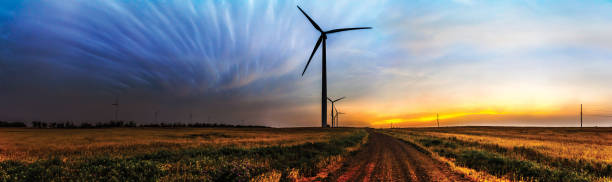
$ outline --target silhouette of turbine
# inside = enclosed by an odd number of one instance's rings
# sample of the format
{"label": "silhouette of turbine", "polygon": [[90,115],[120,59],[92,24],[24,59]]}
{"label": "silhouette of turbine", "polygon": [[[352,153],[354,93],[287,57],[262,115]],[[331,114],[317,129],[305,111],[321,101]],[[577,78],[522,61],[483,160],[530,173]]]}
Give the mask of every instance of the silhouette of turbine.
{"label": "silhouette of turbine", "polygon": [[336,111],[338,110],[335,108],[334,103],[335,105],[335,102],[339,101],[345,98],[346,97],[342,97],[338,99],[334,100],[332,100],[332,99],[328,97],[327,99],[331,102],[332,106],[331,113],[332,123],[331,127],[334,127],[335,121],[334,123],[335,119],[334,110],[336,109]]}
{"label": "silhouette of turbine", "polygon": [[119,105],[118,96],[116,96],[115,102],[112,104],[111,105],[115,107],[114,120],[117,121],[118,121],[118,115]]}
{"label": "silhouette of turbine", "polygon": [[298,6],[297,6],[299,10],[303,13],[316,30],[320,31],[320,35],[307,63],[303,71],[302,76],[303,76],[312,58],[320,45],[322,44],[322,111],[321,113],[322,127],[327,127],[327,114],[326,116],[327,108],[327,88],[326,65],[326,44],[327,34],[335,33],[345,31],[364,29],[371,29],[371,27],[365,27],[347,28],[335,29],[328,31],[324,31]]}
{"label": "silhouette of turbine", "polygon": [[345,114],[347,113],[339,112],[336,110],[336,117],[335,121],[336,123],[336,127],[340,126],[339,125],[339,115],[341,114]]}

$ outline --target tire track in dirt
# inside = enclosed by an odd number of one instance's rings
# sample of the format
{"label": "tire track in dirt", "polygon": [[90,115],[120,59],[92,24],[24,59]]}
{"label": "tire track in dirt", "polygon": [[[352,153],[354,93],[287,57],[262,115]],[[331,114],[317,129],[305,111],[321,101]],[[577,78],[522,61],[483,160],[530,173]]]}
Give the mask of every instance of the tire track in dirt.
{"label": "tire track in dirt", "polygon": [[390,136],[370,131],[369,136],[368,143],[355,155],[348,160],[338,174],[333,174],[326,180],[333,181],[427,181],[471,181],[467,178],[454,172],[446,165],[417,150],[416,148],[404,142]]}

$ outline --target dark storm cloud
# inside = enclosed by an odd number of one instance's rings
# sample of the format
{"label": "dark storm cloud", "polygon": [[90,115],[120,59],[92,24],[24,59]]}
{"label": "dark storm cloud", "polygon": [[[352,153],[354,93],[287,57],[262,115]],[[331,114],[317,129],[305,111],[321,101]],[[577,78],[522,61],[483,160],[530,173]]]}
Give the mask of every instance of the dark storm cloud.
{"label": "dark storm cloud", "polygon": [[[66,2],[44,1],[20,3],[11,8],[4,4],[2,11],[0,78],[3,100],[2,107],[6,109],[0,115],[9,119],[86,119],[93,120],[102,116],[99,109],[107,108],[117,94],[126,105],[134,105],[123,109],[143,112],[164,108],[167,113],[172,113],[166,120],[181,119],[175,115],[182,115],[189,110],[225,110],[218,114],[243,111],[249,109],[259,111],[267,109],[268,105],[250,106],[247,98],[255,94],[263,98],[273,93],[268,87],[277,87],[288,80],[298,78],[283,76],[297,65],[290,56],[296,54],[292,48],[298,44],[295,31],[288,31],[293,23],[290,18],[279,19],[275,16],[282,11],[267,3],[252,4],[225,2],[192,2],[134,1],[130,2],[110,1],[76,1]],[[256,80],[266,87],[250,86]],[[133,116],[128,119],[145,120],[149,118]],[[268,11],[254,11],[253,8],[263,8]],[[223,117],[223,119],[238,119],[241,117]],[[104,105],[99,107],[78,105]],[[15,7],[21,8],[18,12]]]}

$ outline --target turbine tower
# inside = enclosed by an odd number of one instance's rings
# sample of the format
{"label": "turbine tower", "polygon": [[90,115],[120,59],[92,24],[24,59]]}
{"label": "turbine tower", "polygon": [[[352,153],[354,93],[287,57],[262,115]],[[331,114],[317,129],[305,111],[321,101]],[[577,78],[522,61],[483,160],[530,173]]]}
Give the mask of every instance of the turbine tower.
{"label": "turbine tower", "polygon": [[331,113],[332,123],[331,127],[332,127],[336,126],[333,124],[335,124],[334,120],[335,122],[335,117],[334,113],[335,105],[334,107],[335,102],[339,101],[345,98],[346,97],[342,97],[338,99],[334,100],[332,100],[332,99],[328,97],[327,99],[331,102],[332,106]]}
{"label": "turbine tower", "polygon": [[332,112],[332,119],[333,117],[332,123],[332,127],[337,127],[338,121],[338,113],[339,113],[336,107],[333,107],[332,110],[335,110],[335,116]]}
{"label": "turbine tower", "polygon": [[118,96],[116,96],[115,102],[111,105],[115,107],[114,120],[117,121],[118,121],[118,115],[119,105]]}
{"label": "turbine tower", "polygon": [[320,35],[307,63],[303,71],[302,76],[303,76],[312,58],[320,45],[322,44],[322,98],[321,96],[322,106],[321,115],[322,127],[327,127],[327,86],[326,63],[326,43],[327,35],[330,34],[344,31],[364,29],[371,29],[371,27],[365,27],[347,28],[335,29],[327,31],[324,31],[298,6],[298,8],[306,17],[316,30],[320,32]]}

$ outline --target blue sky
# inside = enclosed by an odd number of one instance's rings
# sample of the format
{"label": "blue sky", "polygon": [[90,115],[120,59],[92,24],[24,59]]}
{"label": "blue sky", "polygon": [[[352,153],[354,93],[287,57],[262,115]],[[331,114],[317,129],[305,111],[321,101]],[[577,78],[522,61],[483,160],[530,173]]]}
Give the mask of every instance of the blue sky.
{"label": "blue sky", "polygon": [[113,110],[110,105],[118,94],[120,98],[122,119],[146,123],[152,120],[154,111],[160,111],[160,120],[186,121],[190,112],[196,121],[211,121],[237,124],[244,123],[277,126],[317,126],[320,122],[320,52],[316,55],[304,77],[299,76],[319,35],[295,6],[299,5],[325,29],[361,26],[372,26],[372,30],[345,32],[329,36],[328,42],[328,95],[333,97],[348,96],[338,107],[347,113],[344,117],[347,125],[370,126],[391,121],[410,126],[425,126],[429,124],[423,118],[437,112],[461,116],[444,121],[450,125],[519,125],[574,126],[577,119],[577,109],[582,102],[589,110],[589,125],[610,125],[607,117],[594,116],[611,114],[612,75],[612,4],[608,1],[401,1],[397,0],[375,1],[142,1],[101,1],[9,1],[0,3],[0,97],[0,120],[55,120],[98,121],[112,119]]}

